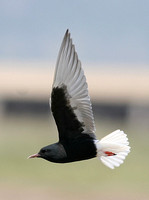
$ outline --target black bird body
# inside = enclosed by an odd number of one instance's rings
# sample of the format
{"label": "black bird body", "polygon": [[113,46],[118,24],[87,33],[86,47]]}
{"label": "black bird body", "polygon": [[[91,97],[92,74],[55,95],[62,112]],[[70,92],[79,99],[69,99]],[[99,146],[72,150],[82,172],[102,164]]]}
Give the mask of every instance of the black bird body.
{"label": "black bird body", "polygon": [[72,140],[67,142],[67,141],[62,142],[63,145],[65,150],[66,150],[67,157],[66,162],[80,161],[83,160],[90,159],[96,157],[97,151],[96,152],[96,147],[93,141],[93,137],[92,139],[88,134],[83,134],[82,136],[78,136],[78,137]]}
{"label": "black bird body", "polygon": [[65,163],[84,160],[92,158],[98,156],[103,163],[107,166],[113,169],[115,166],[119,166],[123,161],[128,153],[130,148],[126,134],[122,131],[118,130],[108,135],[100,140],[100,141],[96,139],[95,132],[95,126],[91,103],[90,98],[88,92],[88,88],[85,76],[73,44],[72,43],[72,39],[70,38],[70,34],[67,29],[64,37],[59,53],[56,66],[54,79],[52,89],[51,97],[51,101],[50,101],[52,113],[56,123],[59,135],[59,142],[47,146],[42,148],[39,152],[40,153],[29,156],[29,158],[39,157],[55,163]]}
{"label": "black bird body", "polygon": [[[97,152],[96,151],[96,147],[94,144],[93,140],[88,134],[84,134],[83,136],[78,137],[71,140],[67,140],[63,141],[50,145],[47,146],[40,150],[39,155],[41,155],[41,157],[49,161],[57,163],[65,163],[90,159],[94,157],[96,157]],[[46,149],[47,151],[47,156],[46,153]]]}
{"label": "black bird body", "polygon": [[[78,136],[83,137],[84,133],[83,134],[84,129],[84,125],[85,126],[83,122],[81,123],[78,119],[74,112],[75,108],[70,105],[70,101],[68,99],[68,93],[67,88],[64,84],[61,88],[53,88],[53,90],[51,96],[51,108],[54,118],[55,119],[59,134],[59,137],[60,141],[63,140],[76,138]],[[86,133],[86,135],[89,135],[91,139],[95,138],[94,139],[96,138],[94,134],[92,133]]]}
{"label": "black bird body", "polygon": [[[78,161],[88,159],[95,157],[97,153],[95,144],[94,143],[94,134],[87,134],[83,133],[83,123],[80,123],[77,118],[67,98],[67,88],[68,87],[64,86],[60,88],[53,88],[53,90],[51,96],[51,109],[56,122],[59,134],[59,142],[55,144],[50,145],[44,148],[44,150],[52,149],[48,152],[48,155],[44,157],[43,158],[52,162],[60,163],[64,163]],[[41,152],[38,153],[42,155],[42,150],[41,148]],[[53,151],[55,151],[54,155]]]}

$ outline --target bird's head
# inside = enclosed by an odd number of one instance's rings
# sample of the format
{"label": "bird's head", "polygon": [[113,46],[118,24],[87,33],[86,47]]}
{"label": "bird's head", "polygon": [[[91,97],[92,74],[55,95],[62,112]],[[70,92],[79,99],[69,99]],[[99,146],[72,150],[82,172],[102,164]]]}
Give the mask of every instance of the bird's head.
{"label": "bird's head", "polygon": [[66,153],[63,147],[64,146],[62,146],[58,143],[54,143],[56,144],[53,144],[46,146],[41,149],[40,149],[39,153],[35,154],[32,155],[27,158],[42,158],[52,162],[57,162],[66,157]]}

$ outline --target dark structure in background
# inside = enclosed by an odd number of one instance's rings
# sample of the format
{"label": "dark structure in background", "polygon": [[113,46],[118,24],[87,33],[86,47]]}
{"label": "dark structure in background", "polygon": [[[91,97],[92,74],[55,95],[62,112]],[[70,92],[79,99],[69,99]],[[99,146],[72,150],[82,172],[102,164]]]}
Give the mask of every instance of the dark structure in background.
{"label": "dark structure in background", "polygon": [[38,101],[39,102],[35,101],[20,101],[8,100],[4,102],[5,106],[4,104],[5,110],[5,114],[14,115],[14,114],[17,115],[21,115],[19,114],[23,115],[28,114],[33,115],[37,115],[41,114],[45,115],[49,114],[50,111],[49,102],[41,101],[42,102]]}
{"label": "dark structure in background", "polygon": [[[5,100],[4,102],[3,100],[3,113],[6,115],[38,115],[36,116],[45,115],[50,115],[48,114],[52,111],[51,110],[49,106],[49,102],[47,101],[24,101],[9,100]],[[102,119],[107,118],[112,119],[126,120],[127,118],[129,106],[125,104],[113,104],[97,103],[93,102],[93,111],[96,116],[102,117]]]}

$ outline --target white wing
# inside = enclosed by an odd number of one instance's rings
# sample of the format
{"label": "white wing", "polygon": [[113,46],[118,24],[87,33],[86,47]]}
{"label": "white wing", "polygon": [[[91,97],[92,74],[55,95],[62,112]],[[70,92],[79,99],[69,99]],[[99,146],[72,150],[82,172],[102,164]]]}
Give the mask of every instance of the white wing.
{"label": "white wing", "polygon": [[95,125],[94,120],[91,103],[90,98],[88,92],[88,88],[85,76],[76,52],[75,53],[75,48],[70,37],[70,34],[68,30],[67,30],[64,37],[59,53],[57,61],[54,80],[52,88],[56,88],[56,87],[60,88],[64,86],[66,86],[67,90],[67,97],[74,112],[77,118],[80,122],[84,124],[83,128],[85,133],[95,133]]}

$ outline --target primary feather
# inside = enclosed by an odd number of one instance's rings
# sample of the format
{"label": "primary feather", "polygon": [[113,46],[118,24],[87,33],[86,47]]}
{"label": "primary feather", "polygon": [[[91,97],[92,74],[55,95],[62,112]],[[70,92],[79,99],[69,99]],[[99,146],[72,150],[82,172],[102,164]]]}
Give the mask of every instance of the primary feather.
{"label": "primary feather", "polygon": [[[83,132],[88,133],[95,133],[95,126],[92,109],[90,98],[88,92],[88,88],[86,80],[81,64],[80,60],[79,60],[73,44],[72,43],[72,39],[70,38],[70,34],[67,29],[64,37],[59,53],[56,66],[54,80],[52,88],[65,88],[65,95],[79,122],[83,124]],[[53,102],[50,103],[53,104]]]}

